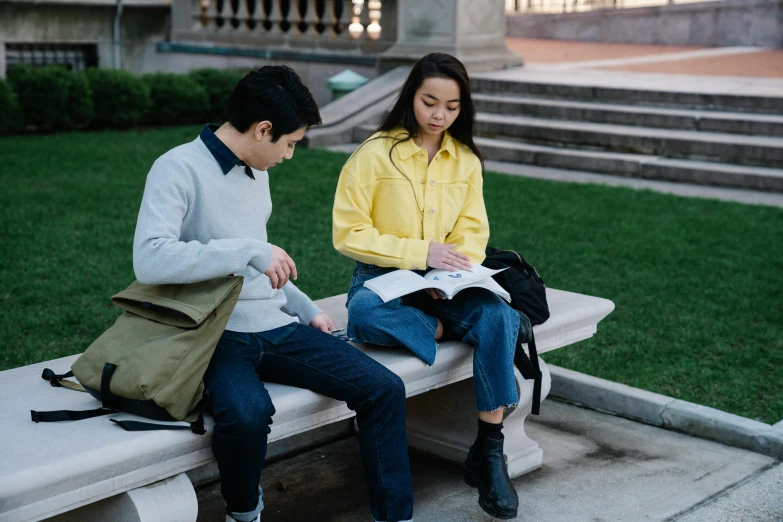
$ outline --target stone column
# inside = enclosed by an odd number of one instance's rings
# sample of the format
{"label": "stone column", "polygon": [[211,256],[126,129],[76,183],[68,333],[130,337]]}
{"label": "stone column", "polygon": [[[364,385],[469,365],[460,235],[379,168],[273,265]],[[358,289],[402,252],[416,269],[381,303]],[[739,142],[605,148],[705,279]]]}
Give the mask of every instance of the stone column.
{"label": "stone column", "polygon": [[6,53],[5,42],[0,40],[0,78],[6,78]]}
{"label": "stone column", "polygon": [[442,52],[451,54],[461,60],[470,72],[488,71],[522,64],[522,59],[510,51],[505,44],[506,23],[505,0],[399,0],[397,4],[397,39],[393,46],[380,55],[380,69],[384,71],[399,65],[411,64],[429,52]]}

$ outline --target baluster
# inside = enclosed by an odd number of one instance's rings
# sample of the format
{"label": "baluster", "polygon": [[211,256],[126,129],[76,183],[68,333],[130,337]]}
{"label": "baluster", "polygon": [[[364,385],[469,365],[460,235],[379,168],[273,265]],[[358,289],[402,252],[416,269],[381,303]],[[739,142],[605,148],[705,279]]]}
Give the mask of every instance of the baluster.
{"label": "baluster", "polygon": [[368,4],[367,0],[365,0],[363,5],[361,9],[360,18],[360,22],[364,29],[364,31],[360,38],[357,38],[358,42],[362,42],[362,46],[369,39],[367,29],[370,22]]}
{"label": "baluster", "polygon": [[266,20],[270,24],[267,33],[271,38],[282,38],[283,32],[281,26],[283,19],[282,12],[280,4],[280,0],[270,0],[270,10]]}
{"label": "baluster", "polygon": [[293,21],[296,17],[294,12],[297,7],[293,5],[297,0],[289,0],[288,5],[288,10],[283,12],[282,4],[282,0],[272,0],[276,3],[280,2],[279,9],[280,17],[279,24],[284,44],[289,46],[292,37],[295,33],[296,28],[292,26],[296,23]]}
{"label": "baluster", "polygon": [[197,31],[201,31],[205,29],[208,23],[207,12],[209,5],[209,0],[193,0],[191,3],[191,18],[193,19],[192,30]]}
{"label": "baluster", "polygon": [[249,22],[251,19],[250,13],[247,4],[247,0],[237,0],[238,2],[237,13],[236,11],[235,17],[239,24],[233,29],[238,32],[249,32]]}
{"label": "baluster", "polygon": [[301,24],[304,23],[305,14],[307,11],[307,0],[304,0],[304,6],[301,5],[300,0],[290,0],[291,4],[289,8],[289,19],[291,24],[291,28],[289,31],[291,37],[296,39],[296,41],[300,40],[308,28],[302,29]]}
{"label": "baluster", "polygon": [[[338,42],[343,43],[347,43],[351,41],[350,35],[348,29],[351,22],[352,7],[353,5],[350,0],[332,0],[332,7],[331,12],[333,19],[333,25],[339,24],[341,27],[341,32],[338,34],[336,30],[333,28],[334,39]],[[336,8],[338,3],[341,4],[342,9],[338,18]]]}
{"label": "baluster", "polygon": [[381,18],[381,9],[382,5],[380,0],[370,0],[367,4],[367,11],[370,22],[367,26],[367,35],[370,40],[377,40],[380,38],[382,29],[380,24]]}
{"label": "baluster", "polygon": [[305,8],[304,13],[300,13],[302,16],[302,20],[307,26],[305,30],[301,32],[303,37],[310,37],[314,39],[317,39],[319,35],[316,29],[316,24],[318,20],[316,9],[316,0],[307,0],[304,2]]}
{"label": "baluster", "polygon": [[222,4],[220,7],[218,14],[216,18],[216,29],[219,31],[229,31],[231,28],[231,19],[233,16],[233,11],[230,4],[230,0],[222,0]]}
{"label": "baluster", "polygon": [[207,5],[206,14],[206,20],[205,31],[215,32],[218,28],[217,24],[217,20],[220,16],[218,8],[218,0],[206,0]]}
{"label": "baluster", "polygon": [[361,14],[363,10],[363,1],[352,0],[352,6],[350,12],[350,24],[348,27],[351,38],[356,41],[356,45],[358,46],[362,36],[364,36],[364,25],[361,20]]}

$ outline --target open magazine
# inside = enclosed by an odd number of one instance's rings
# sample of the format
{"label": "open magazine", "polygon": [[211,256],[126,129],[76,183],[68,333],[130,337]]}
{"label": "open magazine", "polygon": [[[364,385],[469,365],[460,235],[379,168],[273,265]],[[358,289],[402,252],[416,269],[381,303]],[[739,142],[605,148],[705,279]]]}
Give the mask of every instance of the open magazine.
{"label": "open magazine", "polygon": [[470,270],[461,270],[453,272],[441,269],[435,269],[422,276],[408,270],[397,270],[366,281],[363,285],[379,295],[384,302],[418,291],[430,288],[436,289],[443,294],[446,298],[451,299],[460,291],[467,288],[482,288],[492,291],[507,301],[511,301],[510,295],[491,277],[506,269],[493,270],[475,263]]}

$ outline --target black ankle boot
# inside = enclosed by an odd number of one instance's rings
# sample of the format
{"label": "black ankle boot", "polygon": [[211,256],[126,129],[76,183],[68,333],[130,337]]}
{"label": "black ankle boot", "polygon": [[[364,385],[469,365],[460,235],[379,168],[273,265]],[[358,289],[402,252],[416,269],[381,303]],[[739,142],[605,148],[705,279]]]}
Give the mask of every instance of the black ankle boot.
{"label": "black ankle boot", "polygon": [[[518,503],[518,496],[508,474],[503,452],[503,439],[499,440],[483,437],[483,449],[478,449],[476,442],[471,448],[462,469],[464,480],[469,486],[479,488],[479,504],[486,513],[498,519],[512,519],[517,517]],[[480,450],[481,454],[477,454]]]}

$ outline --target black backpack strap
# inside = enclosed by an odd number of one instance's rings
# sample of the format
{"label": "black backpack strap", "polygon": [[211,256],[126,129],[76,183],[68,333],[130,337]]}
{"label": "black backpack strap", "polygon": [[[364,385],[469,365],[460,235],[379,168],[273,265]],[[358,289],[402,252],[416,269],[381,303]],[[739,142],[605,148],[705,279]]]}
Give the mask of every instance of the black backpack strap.
{"label": "black backpack strap", "polygon": [[109,414],[116,412],[114,410],[103,408],[97,408],[97,409],[77,411],[68,410],[48,411],[39,412],[35,410],[31,410],[31,420],[36,423],[41,422],[50,422],[73,421],[81,420]]}
{"label": "black backpack strap", "polygon": [[140,421],[109,419],[127,431],[144,431],[167,430],[190,430],[196,434],[202,435],[206,433],[204,426],[204,421],[203,412],[209,400],[209,393],[205,390],[204,395],[194,410],[198,412],[198,418],[188,426],[176,425],[168,425],[144,422]]}
{"label": "black backpack strap", "polygon": [[[104,368],[101,381],[102,407],[94,409],[77,411],[70,410],[42,411],[31,410],[31,420],[36,423],[43,422],[77,421],[105,415],[117,412],[111,405],[113,401],[111,399],[115,397],[109,390],[109,383],[116,366],[107,363]],[[73,372],[70,371],[64,374],[55,374],[51,369],[44,369],[42,376],[43,379],[49,381],[53,387],[65,387],[81,391],[85,391],[83,387],[65,379],[69,377],[73,377]]]}
{"label": "black backpack strap", "polygon": [[535,375],[534,382],[532,409],[531,413],[534,415],[539,415],[541,398],[542,378],[542,373],[540,367],[535,339],[533,332],[531,332],[531,339],[528,343],[528,347],[530,354],[530,358]]}
{"label": "black backpack strap", "polygon": [[77,383],[66,379],[75,375],[70,371],[64,374],[55,374],[53,370],[45,368],[42,373],[42,378],[50,383],[54,387],[64,387],[72,390],[85,392],[84,387]]}
{"label": "black backpack strap", "polygon": [[534,334],[531,332],[531,338],[528,343],[529,355],[525,352],[522,341],[518,342],[514,358],[514,362],[525,380],[534,379],[534,384],[532,406],[531,414],[539,415],[540,408],[542,381],[542,374],[538,358]]}
{"label": "black backpack strap", "polygon": [[[114,364],[106,363],[103,369],[101,377],[101,394],[102,408],[79,411],[66,410],[48,411],[41,412],[31,409],[31,420],[36,423],[44,422],[76,421],[119,412],[123,399],[114,394],[110,388],[111,379],[118,366]],[[174,425],[167,425],[129,420],[109,419],[128,431],[177,430],[190,430],[199,435],[206,433],[204,426],[203,412],[209,400],[209,393],[205,390],[204,395],[195,408],[198,413],[198,419],[188,426]],[[81,386],[65,379],[74,375],[72,371],[58,375],[49,369],[45,369],[41,377],[50,382],[51,386],[85,390]],[[77,386],[77,388],[66,385],[66,383]]]}

